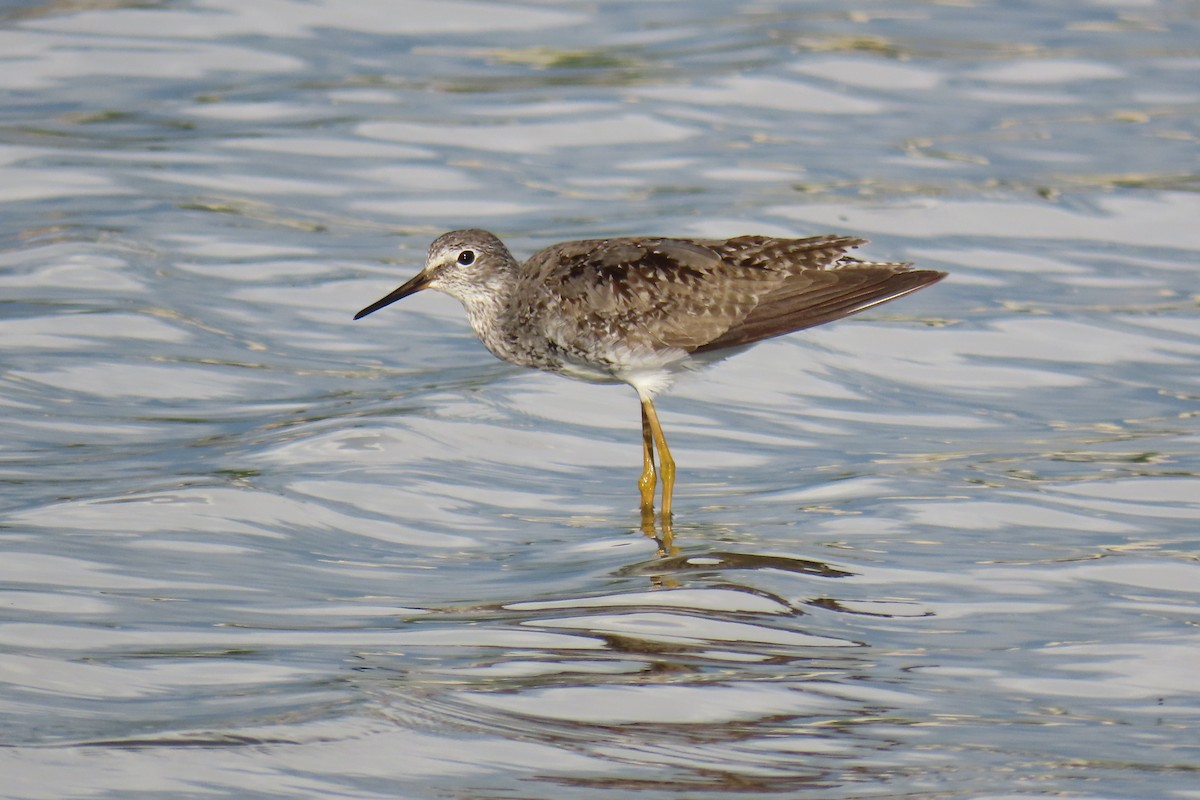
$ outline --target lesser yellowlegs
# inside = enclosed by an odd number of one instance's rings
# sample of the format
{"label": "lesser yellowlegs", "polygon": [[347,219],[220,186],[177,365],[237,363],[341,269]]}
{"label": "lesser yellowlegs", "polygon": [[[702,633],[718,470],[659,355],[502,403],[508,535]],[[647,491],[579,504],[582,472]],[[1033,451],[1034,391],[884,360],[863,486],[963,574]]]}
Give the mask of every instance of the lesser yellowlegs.
{"label": "lesser yellowlegs", "polygon": [[669,526],[676,468],[652,401],[680,375],[768,338],[833,321],[905,295],[944,278],[944,272],[914,269],[907,263],[861,261],[845,254],[866,240],[836,235],[791,239],[744,235],[726,240],[641,237],[572,241],[545,248],[520,264],[496,236],[484,230],[461,230],[443,234],[431,244],[424,268],[404,285],[355,314],[355,320],[425,288],[443,291],[462,302],[474,331],[489,351],[502,360],[587,381],[631,384],[641,400],[644,469],[638,482],[643,515],[652,515],[657,480],[654,452],[657,447],[662,486],[662,519]]}

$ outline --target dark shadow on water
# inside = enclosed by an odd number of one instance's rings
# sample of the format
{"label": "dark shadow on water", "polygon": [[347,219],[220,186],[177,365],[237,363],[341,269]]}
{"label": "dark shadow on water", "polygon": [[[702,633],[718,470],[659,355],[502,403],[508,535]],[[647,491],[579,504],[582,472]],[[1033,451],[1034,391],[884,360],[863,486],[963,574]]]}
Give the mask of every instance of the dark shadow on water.
{"label": "dark shadow on water", "polygon": [[835,568],[824,562],[783,556],[740,553],[719,551],[703,553],[703,559],[696,555],[684,555],[671,519],[643,512],[640,527],[642,534],[656,542],[659,561],[646,564],[633,565],[620,571],[620,575],[649,574],[657,576],[731,569],[761,569],[768,568],[829,578],[848,577],[857,574]]}
{"label": "dark shadow on water", "polygon": [[856,573],[837,568],[820,561],[782,556],[724,551],[705,551],[701,553],[683,554],[678,546],[665,547],[662,539],[656,539],[660,545],[659,559],[652,561],[634,564],[618,570],[618,575],[651,575],[660,576],[670,574],[679,575],[704,576],[732,570],[748,570],[771,569],[826,578],[838,578],[851,577]]}

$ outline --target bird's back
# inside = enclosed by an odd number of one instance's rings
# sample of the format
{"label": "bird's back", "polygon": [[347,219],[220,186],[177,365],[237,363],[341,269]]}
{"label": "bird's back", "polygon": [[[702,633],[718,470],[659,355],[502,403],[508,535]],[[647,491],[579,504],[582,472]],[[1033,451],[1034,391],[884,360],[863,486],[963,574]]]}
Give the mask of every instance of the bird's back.
{"label": "bird's back", "polygon": [[945,273],[913,269],[906,263],[867,263],[845,255],[846,251],[865,242],[861,239],[833,235],[796,239],[748,235],[726,240],[651,238],[624,238],[567,242],[538,252],[522,265],[512,308],[513,323],[577,359],[601,359],[614,352],[699,354],[740,346],[838,319],[903,295],[939,280]]}

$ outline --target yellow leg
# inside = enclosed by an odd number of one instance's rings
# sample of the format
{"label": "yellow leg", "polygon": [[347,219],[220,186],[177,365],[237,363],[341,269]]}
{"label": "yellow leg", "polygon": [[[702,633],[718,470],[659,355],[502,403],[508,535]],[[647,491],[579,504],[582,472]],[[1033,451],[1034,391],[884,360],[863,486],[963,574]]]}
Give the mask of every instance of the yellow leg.
{"label": "yellow leg", "polygon": [[662,484],[662,518],[665,526],[670,525],[672,500],[675,477],[675,463],[672,457],[651,399],[642,399],[643,418],[648,426],[659,455]]}
{"label": "yellow leg", "polygon": [[644,517],[653,513],[653,504],[657,478],[654,461],[652,432],[646,412],[644,403],[642,413],[643,450],[644,462],[643,471],[638,481],[638,485],[641,495],[641,510]]}

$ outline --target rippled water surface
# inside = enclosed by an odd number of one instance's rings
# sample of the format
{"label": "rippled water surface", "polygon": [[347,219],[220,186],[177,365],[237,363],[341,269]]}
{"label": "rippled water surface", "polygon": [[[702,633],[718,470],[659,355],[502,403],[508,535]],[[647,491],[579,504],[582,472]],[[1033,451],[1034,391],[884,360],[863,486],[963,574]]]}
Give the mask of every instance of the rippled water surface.
{"label": "rippled water surface", "polygon": [[[1189,0],[1072,2],[592,2],[95,1],[0,4],[0,797],[11,798],[1026,798],[1200,798],[1200,279],[1200,10]],[[519,370],[496,361],[476,342],[454,300],[424,293],[357,323],[350,316],[415,272],[438,232],[467,225],[495,229],[522,255],[558,240],[620,234],[850,233],[872,239],[864,254],[950,271],[949,281],[853,319],[764,344],[680,385],[658,405],[680,467],[674,547],[663,549],[636,514],[640,435],[635,394]]]}

